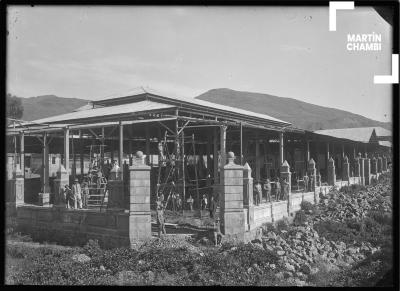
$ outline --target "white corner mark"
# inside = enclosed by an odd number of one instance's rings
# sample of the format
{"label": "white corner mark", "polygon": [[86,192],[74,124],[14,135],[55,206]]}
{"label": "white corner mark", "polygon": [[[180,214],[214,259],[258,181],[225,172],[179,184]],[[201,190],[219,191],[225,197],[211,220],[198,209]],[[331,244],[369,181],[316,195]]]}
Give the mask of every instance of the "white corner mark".
{"label": "white corner mark", "polygon": [[354,1],[343,1],[345,2],[330,1],[329,4],[329,31],[336,31],[336,11],[340,9],[341,10],[350,10],[354,9]]}
{"label": "white corner mark", "polygon": [[399,83],[399,55],[397,54],[392,54],[392,74],[390,75],[375,75],[374,78],[374,83],[377,84],[392,84]]}

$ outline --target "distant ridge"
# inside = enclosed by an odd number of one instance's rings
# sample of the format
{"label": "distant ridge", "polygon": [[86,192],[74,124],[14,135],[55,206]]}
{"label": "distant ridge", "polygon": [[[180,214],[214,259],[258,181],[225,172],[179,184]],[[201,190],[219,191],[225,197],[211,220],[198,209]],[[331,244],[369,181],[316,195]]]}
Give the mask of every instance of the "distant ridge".
{"label": "distant ridge", "polygon": [[[337,109],[320,106],[304,102],[291,98],[278,97],[266,94],[237,91],[225,88],[220,89],[212,89],[196,97],[200,99],[220,104],[231,106],[269,115],[282,120],[290,122],[296,127],[308,130],[314,130],[340,128],[381,126],[391,131],[391,123],[386,123],[377,121],[349,112]],[[87,104],[89,100],[59,97],[55,95],[43,95],[38,97],[21,98],[24,109],[24,113],[22,119],[29,121],[71,112]]]}
{"label": "distant ridge", "polygon": [[346,111],[312,104],[297,100],[292,98],[280,97],[267,94],[237,91],[225,88],[210,90],[196,97],[196,98],[216,103],[240,108],[260,113],[266,114],[279,119],[290,122],[294,126],[302,129],[311,130],[342,128],[368,127],[379,126],[391,130],[392,126],[391,123],[380,122],[367,118],[363,116]]}
{"label": "distant ridge", "polygon": [[27,98],[21,98],[22,104],[24,108],[24,111],[22,119],[25,120],[30,121],[42,118],[47,117],[53,116],[70,112],[88,103],[88,100],[86,100],[75,98],[68,98],[60,97],[53,95],[44,95],[40,96]]}

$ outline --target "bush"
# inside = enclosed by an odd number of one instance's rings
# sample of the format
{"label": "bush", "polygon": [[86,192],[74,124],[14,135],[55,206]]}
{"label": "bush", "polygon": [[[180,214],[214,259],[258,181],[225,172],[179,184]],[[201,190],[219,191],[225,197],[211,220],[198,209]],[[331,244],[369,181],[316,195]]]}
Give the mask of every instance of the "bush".
{"label": "bush", "polygon": [[302,208],[300,209],[304,211],[308,211],[311,210],[311,212],[314,208],[313,204],[311,202],[307,201],[302,201],[300,207]]}
{"label": "bush", "polygon": [[283,230],[288,230],[288,229],[290,225],[289,221],[287,217],[283,217],[281,220],[277,221],[276,225],[276,229],[280,231]]}
{"label": "bush", "polygon": [[361,191],[365,191],[366,189],[366,187],[358,184],[353,184],[349,186],[342,186],[339,191],[346,194],[354,194]]}
{"label": "bush", "polygon": [[293,224],[296,226],[301,226],[305,225],[306,220],[307,222],[307,216],[306,218],[305,211],[303,210],[301,210],[297,212],[294,218]]}

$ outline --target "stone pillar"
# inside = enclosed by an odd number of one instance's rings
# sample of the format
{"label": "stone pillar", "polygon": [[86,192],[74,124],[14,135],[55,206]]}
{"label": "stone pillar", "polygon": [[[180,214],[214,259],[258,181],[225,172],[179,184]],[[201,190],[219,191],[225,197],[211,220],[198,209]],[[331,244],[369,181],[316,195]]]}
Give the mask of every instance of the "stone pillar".
{"label": "stone pillar", "polygon": [[364,164],[364,173],[365,181],[365,185],[369,185],[370,183],[371,174],[371,170],[370,159],[368,157],[367,153],[365,153]]}
{"label": "stone pillar", "polygon": [[386,156],[383,156],[382,159],[382,172],[386,172],[387,170],[387,160]]}
{"label": "stone pillar", "polygon": [[151,223],[150,200],[150,167],[145,164],[143,152],[138,151],[134,157],[133,164],[129,169],[130,173],[129,190],[130,199],[129,218],[129,237],[131,245],[135,244],[135,241],[147,239],[151,237]]}
{"label": "stone pillar", "polygon": [[228,152],[228,163],[223,167],[222,176],[222,193],[220,217],[221,219],[221,229],[224,235],[230,235],[242,233],[245,231],[246,220],[243,205],[243,166],[237,165],[234,162],[234,152]]}
{"label": "stone pillar", "polygon": [[[280,177],[282,181],[283,182],[285,179],[288,183],[288,191],[287,195],[288,202],[287,207],[288,215],[289,217],[292,212],[291,201],[291,176],[290,167],[287,161],[285,160],[283,164],[281,165],[280,170]],[[283,188],[284,183],[281,184],[281,191],[285,190]]]}
{"label": "stone pillar", "polygon": [[314,159],[311,158],[308,164],[308,174],[310,181],[310,186],[309,188],[310,190],[315,192],[316,180],[316,170],[315,163]]}
{"label": "stone pillar", "polygon": [[55,205],[62,206],[66,207],[65,206],[65,202],[62,197],[65,185],[69,185],[69,176],[66,170],[62,164],[60,164],[60,166],[57,172],[57,177],[54,181],[55,197]]}
{"label": "stone pillar", "polygon": [[382,157],[378,156],[377,161],[378,159],[377,166],[377,171],[378,173],[382,173]]}
{"label": "stone pillar", "polygon": [[335,169],[335,165],[332,155],[328,161],[328,169],[327,173],[328,177],[327,176],[328,185],[331,186],[335,186],[336,180]]}
{"label": "stone pillar", "polygon": [[108,182],[107,183],[108,195],[107,210],[117,211],[121,211],[124,210],[124,183],[122,179],[121,168],[114,164],[114,167],[111,169]]}
{"label": "stone pillar", "polygon": [[15,168],[15,170],[13,174],[13,178],[12,197],[12,203],[15,203],[16,206],[24,204],[24,179],[23,174],[19,165],[17,164]]}
{"label": "stone pillar", "polygon": [[253,179],[251,175],[251,169],[248,163],[246,163],[243,168],[243,203],[244,207],[248,209],[247,225],[247,229],[250,230],[254,224],[254,214],[253,193]]}
{"label": "stone pillar", "polygon": [[361,153],[358,154],[359,165],[359,169],[360,183],[361,185],[365,185],[365,181],[364,166],[364,159],[362,157]]}
{"label": "stone pillar", "polygon": [[376,158],[374,156],[371,161],[371,173],[374,175],[378,174],[377,173],[377,162],[378,162]]}
{"label": "stone pillar", "polygon": [[342,176],[342,180],[346,181],[350,181],[350,169],[349,160],[347,156],[345,156],[343,162]]}
{"label": "stone pillar", "polygon": [[360,166],[359,159],[356,157],[354,160],[354,177],[358,179],[356,180],[359,180],[360,174]]}

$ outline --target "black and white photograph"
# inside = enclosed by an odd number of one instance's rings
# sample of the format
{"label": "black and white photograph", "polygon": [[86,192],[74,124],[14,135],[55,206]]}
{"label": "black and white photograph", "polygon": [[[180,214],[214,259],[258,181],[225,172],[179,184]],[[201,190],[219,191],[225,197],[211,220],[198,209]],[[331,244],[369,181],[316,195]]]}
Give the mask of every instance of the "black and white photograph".
{"label": "black and white photograph", "polygon": [[331,287],[388,287],[398,291],[398,175],[399,21],[399,2],[326,1],[320,4],[266,3],[259,5],[76,5],[14,3],[2,3],[5,28],[5,89],[3,97],[5,109],[4,254],[4,285],[224,286]]}

